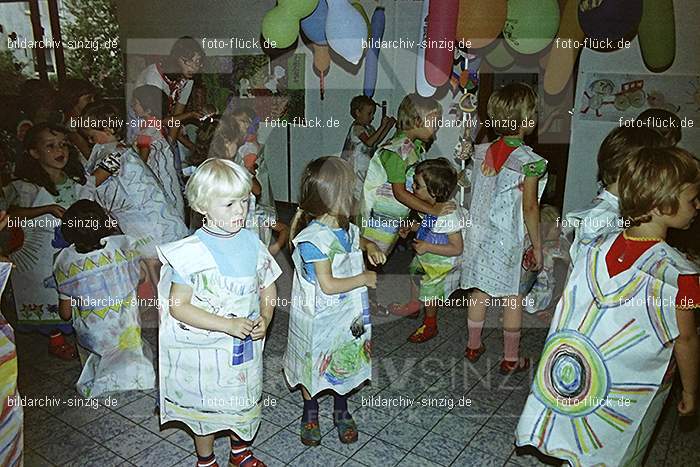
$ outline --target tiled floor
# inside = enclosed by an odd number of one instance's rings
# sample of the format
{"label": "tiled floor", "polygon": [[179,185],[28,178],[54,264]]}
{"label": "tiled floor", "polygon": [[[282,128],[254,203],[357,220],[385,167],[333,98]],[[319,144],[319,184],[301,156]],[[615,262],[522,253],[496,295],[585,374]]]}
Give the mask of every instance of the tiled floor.
{"label": "tiled floor", "polygon": [[[321,399],[321,427],[324,435],[320,447],[309,448],[299,442],[298,427],[302,406],[300,392],[288,390],[281,373],[283,352],[286,344],[288,316],[286,310],[278,308],[266,345],[265,357],[263,422],[254,442],[255,453],[270,466],[292,465],[307,466],[487,466],[542,465],[533,455],[514,453],[513,432],[528,390],[531,374],[503,378],[496,370],[502,342],[497,313],[491,313],[484,333],[487,352],[476,365],[469,364],[462,356],[466,341],[464,310],[446,310],[439,315],[440,334],[433,340],[419,345],[407,343],[406,338],[418,323],[410,319],[375,319],[373,328],[374,372],[372,383],[351,396],[351,409],[360,428],[359,442],[346,446],[339,442],[331,421],[332,397]],[[67,363],[47,356],[44,338],[32,335],[17,335],[21,394],[34,401],[43,400],[53,402],[50,406],[25,408],[25,466],[195,466],[194,447],[191,437],[178,426],[160,426],[154,413],[155,391],[117,394],[95,406],[74,407],[81,402],[73,387],[81,369],[77,361]],[[650,466],[700,465],[700,429],[681,425],[672,406],[666,410],[648,458]],[[522,342],[523,353],[537,358],[546,334],[546,324],[527,316]],[[386,274],[380,284],[380,299],[384,302],[401,299],[408,289],[406,276]],[[289,297],[291,277],[289,259],[278,255],[284,274],[278,283],[280,296]],[[378,406],[382,400],[406,401],[411,398],[431,400],[435,407],[405,406],[394,407]],[[404,271],[410,255],[398,251],[386,271]],[[216,452],[220,460],[227,460],[228,440],[224,436],[216,441]],[[146,316],[144,333],[153,345],[156,339],[153,316]],[[459,406],[459,400],[471,400],[471,406]]]}

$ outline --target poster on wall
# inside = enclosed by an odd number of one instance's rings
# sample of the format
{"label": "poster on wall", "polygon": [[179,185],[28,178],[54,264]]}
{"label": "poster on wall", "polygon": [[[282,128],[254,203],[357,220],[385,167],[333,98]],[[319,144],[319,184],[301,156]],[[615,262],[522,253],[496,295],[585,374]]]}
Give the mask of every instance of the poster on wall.
{"label": "poster on wall", "polygon": [[619,122],[620,118],[632,120],[645,110],[652,108],[664,109],[677,115],[682,121],[698,121],[700,117],[700,76],[684,75],[640,75],[597,73],[589,73],[586,77],[578,111],[580,118],[584,120]]}

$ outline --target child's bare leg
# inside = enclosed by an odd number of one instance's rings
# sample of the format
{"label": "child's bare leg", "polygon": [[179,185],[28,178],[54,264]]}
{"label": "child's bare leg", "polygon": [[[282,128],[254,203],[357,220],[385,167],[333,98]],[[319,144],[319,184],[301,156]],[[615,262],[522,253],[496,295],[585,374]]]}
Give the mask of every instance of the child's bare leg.
{"label": "child's bare leg", "polygon": [[506,303],[504,309],[504,360],[510,362],[519,362],[519,345],[521,333],[522,317],[522,305],[523,297],[518,295],[505,297]]}
{"label": "child's bare leg", "polygon": [[160,260],[152,258],[144,260],[147,270],[148,279],[153,285],[155,290],[157,287],[159,282],[159,278],[161,265]]}
{"label": "child's bare leg", "polygon": [[406,316],[417,317],[422,303],[418,299],[419,293],[418,286],[414,277],[409,278],[410,284],[410,299],[406,304],[392,303],[387,307],[392,314],[400,316]]}
{"label": "child's bare leg", "polygon": [[213,455],[214,434],[201,436],[195,435],[194,438],[196,453],[199,458],[205,458],[209,457]]}
{"label": "child's bare leg", "polygon": [[[491,296],[480,290],[476,289],[469,295],[467,319],[469,337],[468,341],[467,350],[477,351],[482,347],[481,336],[485,319],[487,306]],[[474,359],[478,358],[478,355],[474,354]]]}

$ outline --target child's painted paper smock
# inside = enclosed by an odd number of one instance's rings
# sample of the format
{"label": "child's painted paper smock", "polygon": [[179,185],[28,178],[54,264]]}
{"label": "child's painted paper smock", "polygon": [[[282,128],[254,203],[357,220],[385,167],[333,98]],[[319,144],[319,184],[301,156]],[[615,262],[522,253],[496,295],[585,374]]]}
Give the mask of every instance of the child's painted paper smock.
{"label": "child's painted paper smock", "polygon": [[103,248],[87,253],[77,253],[74,244],[62,250],[56,257],[54,270],[60,298],[72,301],[73,322],[79,345],[90,352],[76,385],[78,393],[88,398],[97,397],[109,392],[153,389],[155,382],[155,375],[150,348],[141,336],[141,325],[136,292],[140,275],[140,257],[133,239],[122,234],[102,239]]}
{"label": "child's painted paper smock", "polygon": [[152,141],[150,148],[147,164],[151,169],[160,182],[167,200],[174,207],[176,212],[184,222],[185,216],[185,205],[181,187],[180,180],[175,163],[175,156],[171,146],[165,138],[161,137]]}
{"label": "child's painted paper smock", "polygon": [[102,159],[115,151],[120,154],[121,165],[120,171],[103,182],[97,189],[97,201],[116,219],[122,232],[136,240],[139,253],[146,258],[157,258],[156,245],[172,242],[183,238],[188,234],[188,230],[175,206],[166,199],[162,185],[149,166],[145,164],[133,149],[122,146],[116,143],[96,144],[93,148],[87,168],[88,172],[94,170]]}
{"label": "child's painted paper smock", "polygon": [[[61,320],[58,314],[58,296],[53,275],[53,259],[58,250],[52,246],[56,228],[60,226],[61,220],[50,214],[45,214],[27,221],[27,226],[22,228],[24,235],[24,242],[21,249],[11,254],[10,258],[15,265],[11,278],[19,326],[57,327],[70,330],[70,326]],[[10,206],[29,208],[57,204],[66,209],[79,199],[95,199],[94,177],[87,177],[87,183],[82,185],[69,179],[59,188],[59,196],[54,196],[38,185],[18,180],[5,187],[5,195]]]}
{"label": "child's painted paper smock", "polygon": [[347,394],[365,380],[371,379],[371,327],[369,319],[369,305],[366,287],[360,287],[344,293],[328,295],[323,292],[318,282],[312,283],[304,277],[304,263],[300,253],[299,244],[309,242],[329,258],[334,278],[352,277],[362,273],[364,269],[363,257],[359,245],[359,229],[350,223],[349,236],[351,251],[347,252],[329,227],[317,222],[313,222],[294,238],[295,249],[292,256],[295,267],[287,349],[284,358],[284,370],[287,381],[292,386],[302,384],[312,396],[325,389],[331,389],[339,394]]}
{"label": "child's painted paper smock", "polygon": [[[409,267],[410,272],[421,276],[420,281],[419,300],[425,302],[446,299],[460,286],[460,278],[462,255],[451,257],[434,254],[429,252],[421,255],[416,254]],[[458,232],[465,232],[467,218],[462,208],[458,207],[453,213],[438,217],[430,215],[424,215],[415,239],[425,241],[430,244],[443,245],[448,244],[448,235]]]}
{"label": "child's painted paper smock", "polygon": [[[18,368],[14,333],[12,328],[0,311],[0,397],[2,402],[0,416],[0,465],[11,467],[19,466],[22,458],[23,450],[23,412],[17,387],[17,380]],[[2,294],[10,274],[12,267],[11,263],[0,262],[0,295]]]}
{"label": "child's painted paper smock", "polygon": [[244,229],[235,235],[246,233],[250,239],[250,249],[256,249],[256,274],[246,277],[230,277],[222,274],[208,247],[195,235],[176,242],[158,247],[161,261],[164,265],[159,286],[160,314],[159,347],[160,411],[161,423],[177,420],[189,426],[196,435],[204,435],[231,429],[243,440],[251,440],[259,427],[261,414],[262,376],[262,355],[264,340],[239,339],[225,333],[199,329],[178,321],[171,315],[169,299],[173,273],[184,279],[193,290],[191,304],[220,317],[246,317],[252,321],[260,316],[260,290],[272,284],[281,272],[263,244],[250,232]]}
{"label": "child's painted paper smock", "polygon": [[341,158],[347,161],[352,165],[355,176],[355,184],[353,188],[355,199],[359,200],[362,195],[362,191],[371,158],[372,158],[374,147],[366,145],[362,140],[360,136],[368,137],[376,132],[375,128],[370,125],[364,125],[353,122],[347,134],[341,154]]}
{"label": "child's painted paper smock", "polygon": [[583,245],[591,242],[599,236],[622,231],[625,226],[620,214],[618,197],[606,190],[598,194],[589,207],[579,211],[573,211],[566,214],[563,232],[571,241],[570,254],[572,267],[578,258]]}
{"label": "child's painted paper smock", "polygon": [[465,289],[476,288],[493,297],[503,297],[520,293],[523,254],[529,245],[524,220],[522,204],[522,185],[527,175],[540,177],[538,187],[538,200],[542,195],[546,181],[546,160],[534,153],[530,147],[522,145],[513,150],[498,171],[494,174],[487,174],[484,162],[491,143],[476,145],[473,158],[471,207],[469,211],[470,217],[470,226],[467,230],[461,281],[461,288]]}
{"label": "child's painted paper smock", "polygon": [[[407,191],[412,192],[412,183],[414,166],[423,159],[424,149],[419,141],[413,141],[402,133],[398,133],[395,137],[377,150],[370,161],[363,189],[363,196],[361,212],[362,236],[375,243],[384,254],[390,254],[399,236],[399,230],[403,221],[408,217],[411,209],[401,203],[394,197],[392,189],[392,181],[405,183]],[[392,165],[392,171],[399,171],[403,173],[388,174],[385,162],[389,156],[388,152],[399,156],[403,164],[399,167]]]}
{"label": "child's painted paper smock", "polygon": [[678,279],[680,274],[696,274],[694,266],[664,242],[659,242],[641,254],[629,268],[610,277],[606,256],[619,234],[610,234],[582,247],[580,260],[576,263],[555,313],[529,395],[516,431],[516,445],[532,445],[545,454],[563,459],[575,466],[606,465],[640,465],[659,413],[670,388],[662,383],[672,356],[674,341],[679,335],[675,312]]}

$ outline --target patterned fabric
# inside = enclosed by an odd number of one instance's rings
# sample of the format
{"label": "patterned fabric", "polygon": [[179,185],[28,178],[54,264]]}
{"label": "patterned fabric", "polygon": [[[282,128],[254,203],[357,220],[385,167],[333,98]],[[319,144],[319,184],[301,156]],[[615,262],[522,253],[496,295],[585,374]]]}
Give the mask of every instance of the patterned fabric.
{"label": "patterned fabric", "polygon": [[[423,255],[415,255],[409,267],[409,272],[413,275],[420,275],[419,301],[425,302],[446,299],[459,287],[462,256],[449,257],[425,252]],[[416,239],[439,245],[447,244],[449,235],[461,231],[464,238],[466,223],[466,216],[462,209],[458,208],[455,212],[445,216],[436,217],[431,215],[425,215],[422,220],[421,226],[416,235]]]}
{"label": "patterned fabric", "polygon": [[[2,412],[0,412],[0,465],[11,467],[19,466],[21,462],[23,453],[23,412],[17,387],[17,360],[14,331],[0,311],[0,399],[2,403]],[[11,263],[2,262],[0,266],[0,295],[2,294],[12,267]]]}
{"label": "patterned fabric", "polygon": [[581,259],[576,264],[556,310],[528,398],[516,431],[516,444],[533,446],[548,455],[564,459],[574,466],[605,465],[640,465],[660,410],[668,393],[662,382],[673,353],[673,342],[679,334],[675,313],[675,302],[679,274],[695,273],[693,265],[662,241],[645,252],[629,269],[611,277],[605,259],[618,234],[603,236],[583,247]]}
{"label": "patterned fabric", "polygon": [[76,386],[79,393],[88,398],[97,397],[109,392],[153,389],[155,382],[155,375],[150,347],[142,341],[139,310],[136,294],[140,272],[140,256],[131,238],[120,235],[102,239],[103,248],[86,254],[78,253],[73,246],[63,249],[55,259],[54,271],[59,293],[71,301],[73,312],[73,322],[79,345],[89,353]]}
{"label": "patterned fabric", "polygon": [[205,435],[225,430],[233,430],[242,440],[251,441],[259,426],[261,414],[260,400],[262,392],[262,353],[264,340],[251,341],[252,349],[245,342],[224,333],[195,328],[177,320],[170,314],[169,301],[173,271],[186,280],[193,291],[191,304],[220,317],[246,317],[253,320],[259,317],[260,296],[259,291],[273,283],[282,272],[262,243],[255,238],[248,247],[257,250],[256,275],[249,277],[227,277],[220,272],[210,250],[194,235],[157,248],[163,265],[159,286],[160,312],[159,342],[160,410],[161,423],[176,420],[187,424],[196,435]]}
{"label": "patterned fabric", "polygon": [[588,244],[599,236],[622,231],[625,226],[620,216],[618,197],[604,189],[592,202],[590,206],[580,211],[573,211],[566,214],[566,221],[564,227],[564,234],[570,238],[573,232],[573,238],[570,250],[572,267],[579,257],[584,244]]}
{"label": "patterned fabric", "polygon": [[374,148],[363,143],[359,136],[364,134],[368,136],[376,132],[376,129],[370,125],[363,125],[353,122],[347,134],[341,154],[341,158],[349,162],[352,166],[356,181],[354,188],[354,193],[355,199],[359,200],[362,195],[362,190]]}
{"label": "patterned fabric", "polygon": [[[28,220],[26,227],[23,226],[24,242],[20,250],[10,254],[10,258],[16,266],[11,277],[18,321],[19,325],[45,328],[50,327],[70,328],[58,315],[58,297],[53,276],[53,258],[59,252],[52,244],[55,228],[60,226],[60,219],[48,214]],[[79,199],[95,199],[94,178],[88,176],[88,182],[84,185],[73,183],[69,185],[73,193],[69,195],[65,191],[62,197],[55,197],[43,188],[24,181],[15,181],[5,187],[8,203],[12,206],[27,208],[58,204],[67,209],[73,201]]]}
{"label": "patterned fabric", "polygon": [[406,165],[406,189],[412,192],[412,182],[414,166],[424,158],[424,152],[422,145],[409,139],[404,133],[400,132],[391,140],[377,150],[370,161],[363,189],[362,209],[361,216],[362,236],[374,242],[383,253],[388,254],[392,251],[395,244],[398,239],[398,233],[402,222],[408,217],[410,209],[395,199],[392,189],[392,185],[388,182],[387,173],[380,159],[382,152],[390,151],[399,155]]}
{"label": "patterned fabric", "polygon": [[184,199],[181,188],[180,180],[175,162],[175,155],[171,146],[166,139],[161,137],[153,141],[151,145],[147,163],[159,181],[167,201],[174,207],[175,211],[184,223],[185,215]]}
{"label": "patterned fabric", "polygon": [[125,147],[116,143],[96,144],[93,148],[87,167],[88,171],[99,165],[104,158],[115,152],[121,155],[121,167],[118,173],[104,181],[97,189],[97,200],[117,221],[123,233],[136,239],[139,252],[146,258],[157,258],[156,245],[179,240],[187,235],[188,229],[173,204],[166,198],[164,188],[149,166],[145,164],[136,152],[131,148]]}
{"label": "patterned fabric", "polygon": [[293,258],[295,268],[287,348],[284,357],[284,371],[287,382],[292,386],[303,385],[312,396],[326,389],[331,389],[339,394],[346,394],[371,377],[371,328],[369,318],[369,301],[366,287],[360,287],[345,293],[326,295],[318,283],[312,283],[305,279],[303,271],[304,264],[297,245],[304,242],[310,242],[328,257],[334,278],[354,277],[364,271],[364,263],[359,244],[359,229],[351,223],[349,232],[352,245],[350,254],[345,250],[330,227],[314,221],[294,238],[295,247]]}
{"label": "patterned fabric", "polygon": [[478,288],[494,298],[521,294],[522,259],[525,252],[530,245],[524,221],[522,205],[522,185],[527,174],[534,170],[539,174],[538,199],[541,198],[546,182],[546,161],[536,154],[527,146],[523,145],[512,151],[498,173],[484,172],[484,157],[491,144],[475,145],[472,175],[472,197],[470,207],[470,227],[467,231],[461,281],[461,289]]}

